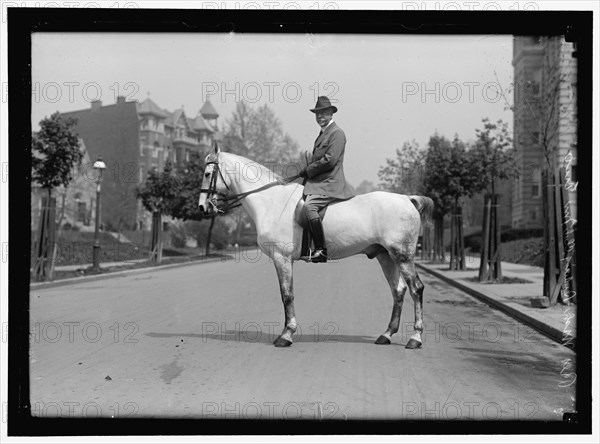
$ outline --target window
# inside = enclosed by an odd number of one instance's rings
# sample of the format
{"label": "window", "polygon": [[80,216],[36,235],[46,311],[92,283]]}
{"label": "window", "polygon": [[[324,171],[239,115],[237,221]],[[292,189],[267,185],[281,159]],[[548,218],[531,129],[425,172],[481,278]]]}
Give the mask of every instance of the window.
{"label": "window", "polygon": [[532,197],[539,197],[540,195],[540,188],[538,184],[532,186]]}
{"label": "window", "polygon": [[531,220],[534,221],[537,219],[537,210],[532,210],[531,213]]}
{"label": "window", "polygon": [[87,214],[86,204],[87,203],[79,201],[81,202],[77,202],[77,221],[80,222],[85,223]]}

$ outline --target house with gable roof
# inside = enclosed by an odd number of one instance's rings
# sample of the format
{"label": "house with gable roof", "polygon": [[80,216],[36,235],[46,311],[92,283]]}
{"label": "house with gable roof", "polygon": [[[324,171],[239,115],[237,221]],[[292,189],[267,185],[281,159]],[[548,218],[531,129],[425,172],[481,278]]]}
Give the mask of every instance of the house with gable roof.
{"label": "house with gable roof", "polygon": [[89,109],[63,113],[65,116],[78,118],[78,123],[75,129],[83,141],[92,160],[102,157],[107,167],[103,176],[101,222],[107,229],[117,231],[125,229],[149,229],[151,217],[136,198],[136,187],[144,182],[149,172],[154,169],[161,171],[168,160],[179,166],[188,160],[191,152],[206,153],[212,148],[213,140],[219,135],[218,122],[219,114],[208,99],[194,117],[187,116],[183,106],[172,112],[162,108],[148,96],[142,103],[125,101],[125,97],[119,96],[115,104],[103,106],[101,101],[92,102]]}

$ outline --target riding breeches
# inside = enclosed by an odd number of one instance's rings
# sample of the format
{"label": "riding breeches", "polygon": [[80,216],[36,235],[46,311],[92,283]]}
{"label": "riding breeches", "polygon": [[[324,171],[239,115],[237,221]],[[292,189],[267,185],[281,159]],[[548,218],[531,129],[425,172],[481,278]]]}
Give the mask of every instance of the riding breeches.
{"label": "riding breeches", "polygon": [[319,219],[318,211],[330,203],[339,200],[335,198],[322,195],[316,195],[312,194],[306,196],[304,209],[306,216],[308,220],[312,220]]}

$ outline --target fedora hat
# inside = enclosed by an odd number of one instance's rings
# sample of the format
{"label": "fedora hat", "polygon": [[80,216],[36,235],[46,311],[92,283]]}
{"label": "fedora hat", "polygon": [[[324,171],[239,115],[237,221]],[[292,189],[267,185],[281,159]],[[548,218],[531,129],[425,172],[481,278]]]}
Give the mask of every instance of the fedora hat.
{"label": "fedora hat", "polygon": [[333,106],[327,96],[319,96],[317,102],[315,106],[315,108],[309,110],[314,113],[318,111],[324,110],[325,109],[332,108],[333,112],[333,113],[337,112],[337,107]]}

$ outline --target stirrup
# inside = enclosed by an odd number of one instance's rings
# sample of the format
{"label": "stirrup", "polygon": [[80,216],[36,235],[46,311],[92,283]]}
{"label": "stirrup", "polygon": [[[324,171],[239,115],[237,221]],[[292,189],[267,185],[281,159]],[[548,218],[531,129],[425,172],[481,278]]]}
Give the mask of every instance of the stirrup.
{"label": "stirrup", "polygon": [[307,256],[300,256],[300,260],[304,260],[308,263],[326,263],[327,261],[327,257],[326,250],[322,249],[318,249],[315,251],[319,254],[314,254],[313,250],[309,250],[309,255]]}
{"label": "stirrup", "polygon": [[308,251],[308,255],[301,255],[299,259],[304,261],[308,263],[312,262],[312,249],[309,249]]}

